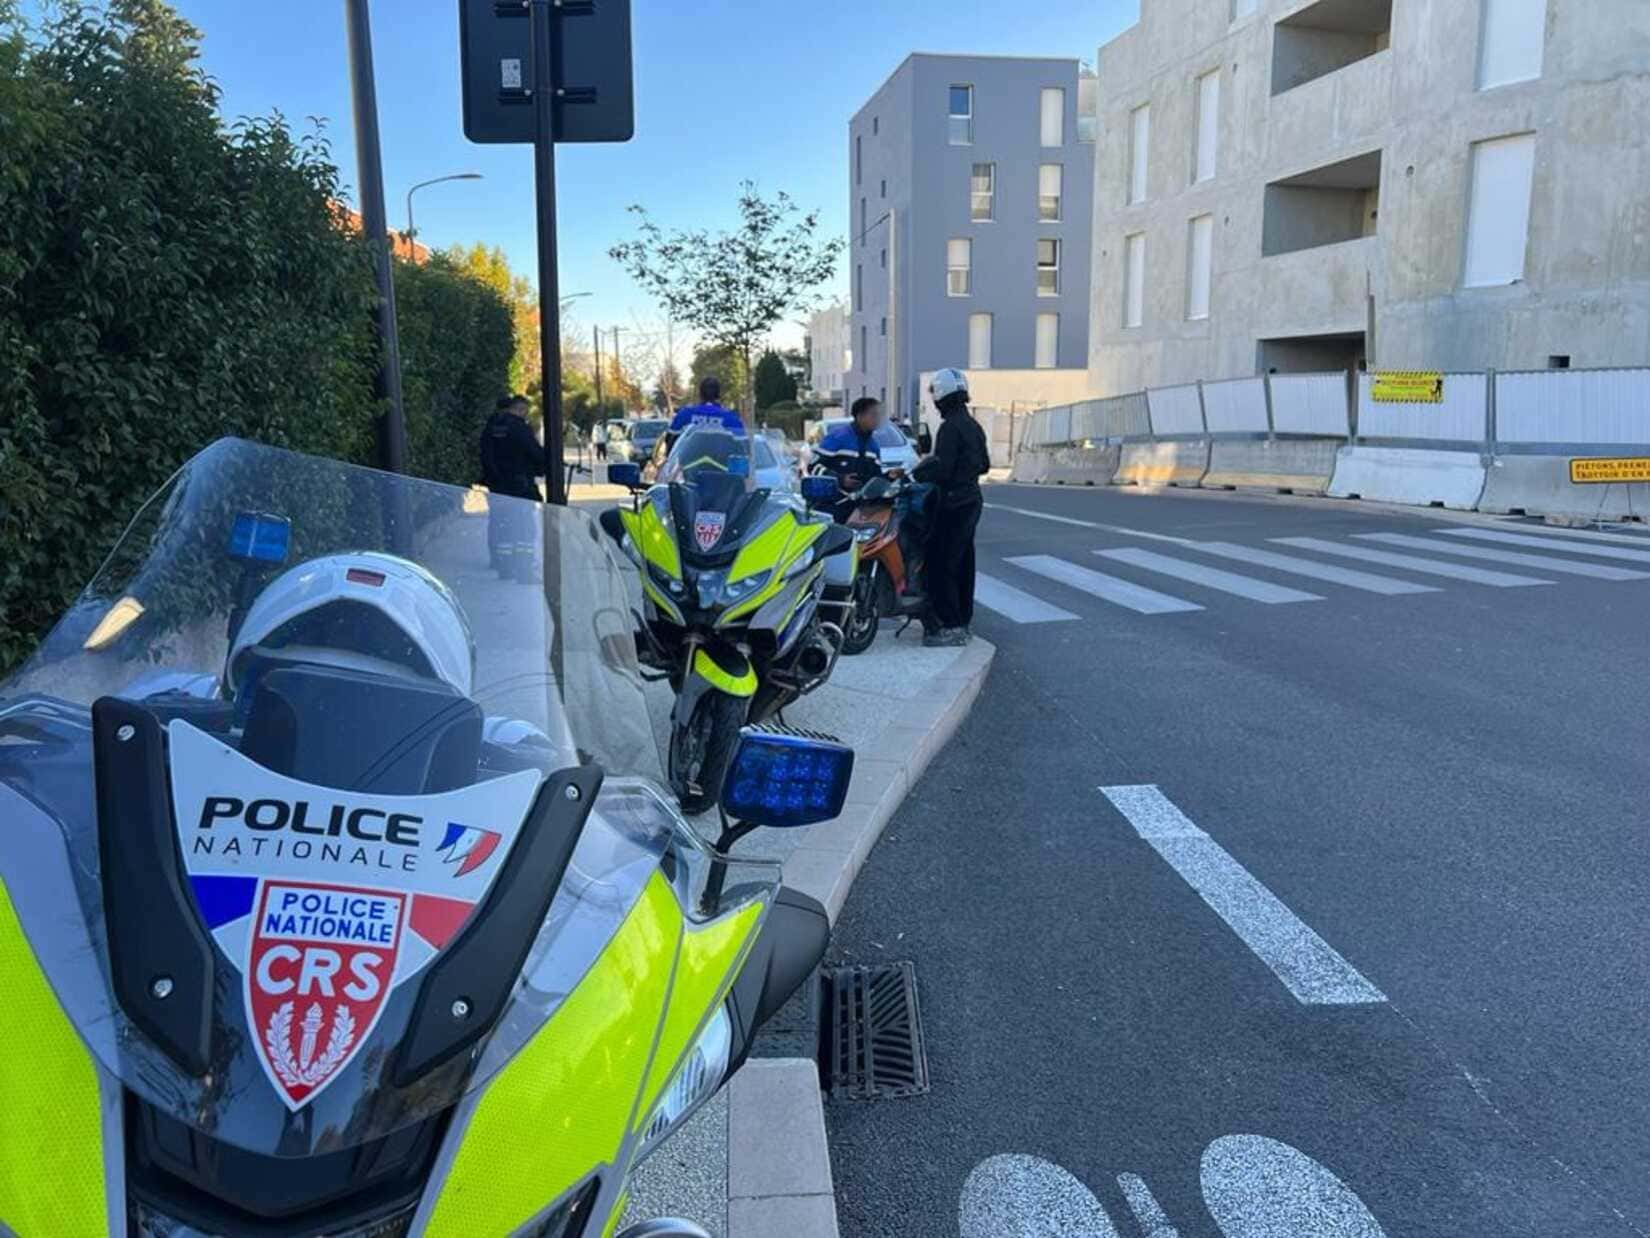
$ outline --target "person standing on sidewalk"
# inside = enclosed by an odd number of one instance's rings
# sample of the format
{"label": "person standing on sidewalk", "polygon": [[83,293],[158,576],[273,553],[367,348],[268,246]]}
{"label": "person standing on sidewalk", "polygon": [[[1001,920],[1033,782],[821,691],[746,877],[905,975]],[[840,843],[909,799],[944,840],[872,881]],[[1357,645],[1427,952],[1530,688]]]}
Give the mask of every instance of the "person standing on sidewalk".
{"label": "person standing on sidewalk", "polygon": [[608,428],[604,420],[597,419],[592,428],[591,437],[595,450],[595,457],[597,461],[606,461],[607,455]]}
{"label": "person standing on sidewalk", "polygon": [[[535,501],[542,500],[535,480],[545,474],[544,450],[525,418],[531,404],[523,394],[501,397],[483,429],[480,440],[480,467],[482,482],[493,495]],[[489,505],[488,547],[491,567],[507,579],[520,567],[530,568],[534,553],[529,511],[511,503]],[[526,564],[518,562],[525,556]]]}
{"label": "person standing on sidewalk", "polygon": [[934,374],[930,391],[942,418],[933,454],[920,461],[913,472],[917,480],[935,484],[940,492],[927,566],[936,626],[924,636],[925,646],[963,645],[970,639],[976,571],[974,538],[984,503],[978,480],[990,470],[990,458],[984,432],[968,412],[969,392],[965,376],[957,369],[943,369]]}

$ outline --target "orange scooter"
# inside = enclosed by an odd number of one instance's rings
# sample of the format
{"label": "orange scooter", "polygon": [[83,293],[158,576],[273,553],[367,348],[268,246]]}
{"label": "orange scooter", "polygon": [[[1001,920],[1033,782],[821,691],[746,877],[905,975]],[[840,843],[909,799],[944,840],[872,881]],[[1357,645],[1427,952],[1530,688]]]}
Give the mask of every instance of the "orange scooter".
{"label": "orange scooter", "polygon": [[842,654],[857,655],[871,647],[883,618],[922,619],[929,611],[924,565],[936,488],[929,484],[879,477],[869,480],[854,496],[855,504],[846,521],[859,546],[859,565],[854,584],[855,605],[850,622],[845,627]]}

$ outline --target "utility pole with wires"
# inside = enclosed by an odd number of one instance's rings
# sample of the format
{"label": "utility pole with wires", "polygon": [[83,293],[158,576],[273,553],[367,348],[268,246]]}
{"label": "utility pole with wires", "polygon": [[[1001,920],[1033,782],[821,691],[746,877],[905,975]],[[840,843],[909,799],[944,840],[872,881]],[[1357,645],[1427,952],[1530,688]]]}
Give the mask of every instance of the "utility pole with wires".
{"label": "utility pole with wires", "polygon": [[605,418],[605,406],[603,396],[602,363],[602,349],[601,330],[599,326],[593,326],[594,342],[594,370],[596,401],[598,418]]}
{"label": "utility pole with wires", "polygon": [[615,379],[619,389],[617,393],[622,402],[624,392],[625,378],[623,368],[620,338],[622,328],[616,326],[612,328],[613,336],[613,358],[615,369]]}

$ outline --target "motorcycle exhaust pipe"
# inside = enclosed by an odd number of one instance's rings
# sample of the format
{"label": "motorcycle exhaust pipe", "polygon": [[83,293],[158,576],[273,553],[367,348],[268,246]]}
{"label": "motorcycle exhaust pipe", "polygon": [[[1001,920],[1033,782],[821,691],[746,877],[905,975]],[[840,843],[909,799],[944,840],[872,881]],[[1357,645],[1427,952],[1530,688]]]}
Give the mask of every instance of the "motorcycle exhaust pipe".
{"label": "motorcycle exhaust pipe", "polygon": [[845,639],[841,628],[829,622],[821,621],[798,654],[797,667],[804,677],[807,685],[804,691],[810,690],[826,677],[834,666]]}

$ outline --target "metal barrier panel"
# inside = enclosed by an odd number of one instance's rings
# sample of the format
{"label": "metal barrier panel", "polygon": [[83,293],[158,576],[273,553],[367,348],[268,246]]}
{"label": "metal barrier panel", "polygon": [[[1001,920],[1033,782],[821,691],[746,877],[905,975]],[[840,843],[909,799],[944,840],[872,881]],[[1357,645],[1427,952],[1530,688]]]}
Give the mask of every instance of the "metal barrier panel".
{"label": "metal barrier panel", "polygon": [[1206,432],[1199,389],[1195,383],[1183,386],[1148,390],[1147,395],[1152,433],[1158,437],[1201,435]]}
{"label": "metal barrier panel", "polygon": [[1074,442],[1081,442],[1105,438],[1106,434],[1102,410],[1099,401],[1086,401],[1072,406],[1071,434]]}
{"label": "metal barrier panel", "polygon": [[1400,404],[1377,403],[1372,399],[1373,375],[1360,375],[1358,435],[1360,439],[1377,438],[1423,441],[1483,443],[1487,439],[1488,379],[1484,373],[1445,374],[1442,403]]}
{"label": "metal barrier panel", "polygon": [[1579,370],[1497,374],[1496,379],[1496,405],[1497,441],[1502,443],[1609,444],[1650,445],[1650,370]]}
{"label": "metal barrier panel", "polygon": [[1149,437],[1152,432],[1146,392],[1138,392],[1101,400],[1102,422],[1105,428],[1105,436],[1113,438],[1136,438]]}
{"label": "metal barrier panel", "polygon": [[1207,383],[1203,384],[1203,406],[1207,429],[1211,433],[1266,433],[1269,429],[1264,378],[1256,378]]}
{"label": "metal barrier panel", "polygon": [[1279,434],[1319,435],[1346,438],[1349,433],[1348,387],[1346,373],[1275,375],[1271,377],[1273,428]]}
{"label": "metal barrier panel", "polygon": [[1049,415],[1047,443],[1051,445],[1066,444],[1072,442],[1072,406],[1047,409]]}

